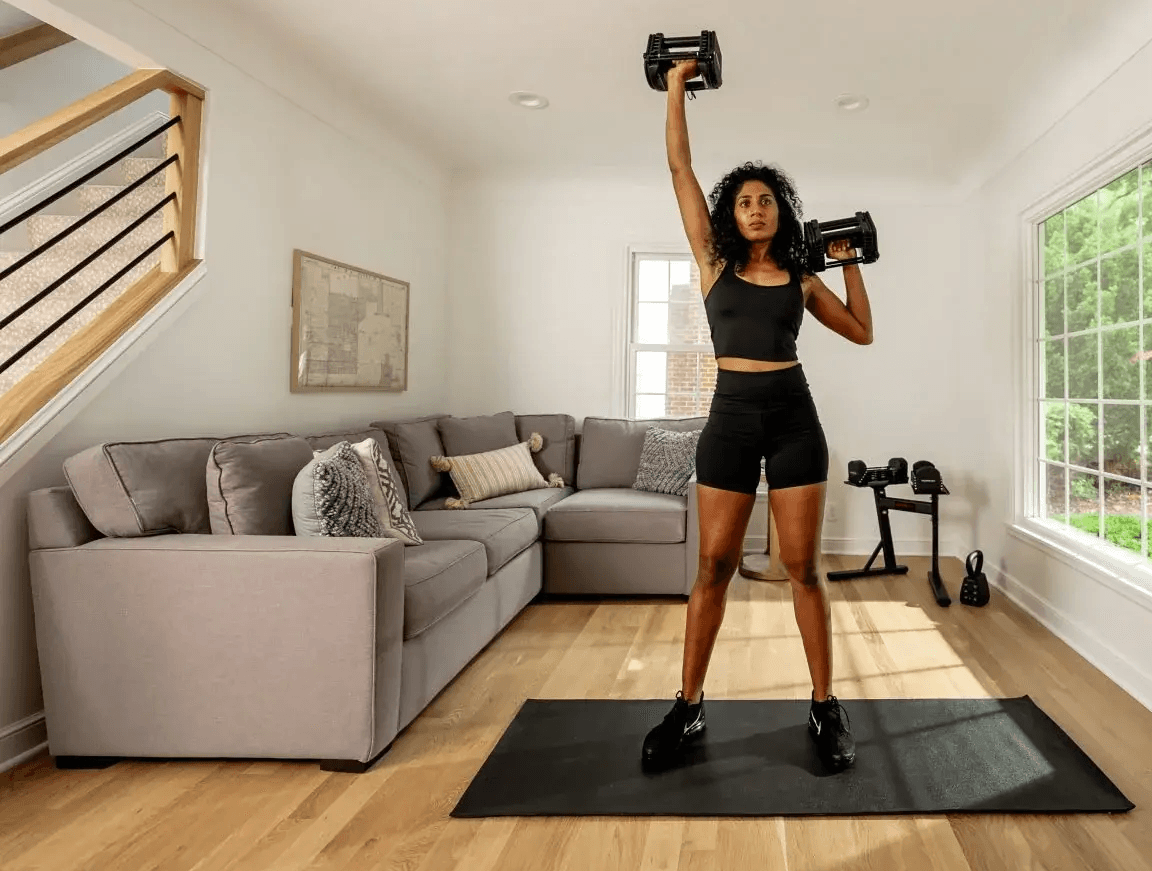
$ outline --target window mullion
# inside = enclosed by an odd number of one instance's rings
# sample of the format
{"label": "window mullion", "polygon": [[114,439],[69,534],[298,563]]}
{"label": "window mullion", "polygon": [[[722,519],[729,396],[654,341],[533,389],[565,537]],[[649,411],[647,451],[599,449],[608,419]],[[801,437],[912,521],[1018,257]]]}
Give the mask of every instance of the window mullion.
{"label": "window mullion", "polygon": [[1096,257],[1097,283],[1097,356],[1098,380],[1097,401],[1098,455],[1097,459],[1098,515],[1098,537],[1106,538],[1105,528],[1107,521],[1104,490],[1104,433],[1103,408],[1104,399],[1102,305],[1102,264],[1101,253],[1103,228],[1102,223],[1102,207],[1100,191],[1094,194],[1096,201],[1097,223],[1096,233],[1097,245]]}

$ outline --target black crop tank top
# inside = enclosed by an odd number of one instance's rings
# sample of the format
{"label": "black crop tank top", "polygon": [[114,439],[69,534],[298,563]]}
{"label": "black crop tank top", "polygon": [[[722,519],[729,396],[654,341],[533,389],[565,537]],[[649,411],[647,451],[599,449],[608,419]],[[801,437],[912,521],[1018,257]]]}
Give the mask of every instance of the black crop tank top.
{"label": "black crop tank top", "polygon": [[755,284],[737,276],[733,265],[727,264],[704,300],[716,357],[737,357],[765,361],[791,362],[797,360],[796,342],[804,313],[804,295],[799,281],[794,278],[785,285],[769,286]]}

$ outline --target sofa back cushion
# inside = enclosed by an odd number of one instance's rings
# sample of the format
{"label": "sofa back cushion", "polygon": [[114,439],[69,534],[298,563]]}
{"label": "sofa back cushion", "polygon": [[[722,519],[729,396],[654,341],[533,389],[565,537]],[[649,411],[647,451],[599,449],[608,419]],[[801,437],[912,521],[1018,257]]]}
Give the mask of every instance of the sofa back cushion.
{"label": "sofa back cushion", "polygon": [[64,473],[77,501],[92,525],[104,535],[111,537],[135,537],[171,533],[208,534],[211,530],[205,478],[206,463],[217,438],[203,437],[130,442],[113,442],[97,445],[64,460]]}
{"label": "sofa back cushion", "polygon": [[583,420],[576,485],[579,490],[616,487],[632,487],[638,473],[645,435],[650,426],[657,424],[664,429],[680,432],[703,428],[707,421],[707,416],[687,418],[667,418],[640,420],[612,418],[587,417]]}
{"label": "sofa back cushion", "polygon": [[437,424],[446,457],[453,457],[485,453],[513,446],[518,443],[515,415],[510,411],[492,415],[465,417],[447,416],[439,419]]}
{"label": "sofa back cushion", "polygon": [[551,474],[559,474],[566,486],[573,486],[576,475],[576,437],[575,418],[567,414],[544,414],[540,415],[516,415],[515,420],[518,443],[528,441],[534,431],[543,437],[543,448],[532,455],[534,463],[544,479],[548,480]]}
{"label": "sofa back cushion", "polygon": [[437,422],[446,415],[437,414],[413,419],[371,422],[370,427],[386,432],[390,451],[408,499],[408,509],[414,509],[433,498],[458,495],[448,473],[435,471],[430,464],[430,457],[444,455],[444,449]]}
{"label": "sofa back cushion", "polygon": [[100,534],[80,507],[70,486],[65,485],[38,489],[29,492],[27,506],[28,542],[30,550],[76,547],[101,538]]}
{"label": "sofa back cushion", "polygon": [[212,533],[242,535],[294,535],[292,515],[292,488],[297,475],[313,458],[313,449],[304,438],[283,433],[252,436],[242,436],[217,442],[212,448],[204,472]]}

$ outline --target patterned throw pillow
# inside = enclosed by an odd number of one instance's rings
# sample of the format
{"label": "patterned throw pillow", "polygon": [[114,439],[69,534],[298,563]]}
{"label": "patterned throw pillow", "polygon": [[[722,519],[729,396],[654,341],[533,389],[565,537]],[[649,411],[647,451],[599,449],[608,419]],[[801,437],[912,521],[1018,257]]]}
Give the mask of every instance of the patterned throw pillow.
{"label": "patterned throw pillow", "polygon": [[637,476],[632,488],[639,490],[683,496],[688,496],[689,482],[695,471],[695,456],[700,433],[700,429],[678,432],[652,426],[646,432]]}
{"label": "patterned throw pillow", "polygon": [[366,475],[368,487],[374,503],[377,516],[385,530],[385,535],[402,540],[406,545],[419,545],[424,543],[406,507],[402,501],[388,464],[377,441],[372,438],[350,445],[356,454]]}
{"label": "patterned throw pillow", "polygon": [[292,493],[292,515],[296,534],[308,536],[357,537],[388,537],[378,517],[367,479],[359,458],[348,442],[344,441],[314,455],[314,459],[302,469],[294,481]]}
{"label": "patterned throw pillow", "polygon": [[449,471],[461,497],[446,499],[445,506],[451,509],[467,508],[470,503],[488,498],[535,489],[564,486],[563,478],[553,472],[546,481],[536,467],[530,455],[543,449],[543,437],[534,431],[528,441],[505,448],[481,453],[452,457],[434,456],[429,459],[432,466],[438,472]]}

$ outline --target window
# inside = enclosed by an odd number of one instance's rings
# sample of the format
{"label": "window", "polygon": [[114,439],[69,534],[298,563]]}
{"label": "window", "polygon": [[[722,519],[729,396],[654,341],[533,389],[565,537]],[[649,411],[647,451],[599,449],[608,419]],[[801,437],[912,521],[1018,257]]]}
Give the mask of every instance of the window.
{"label": "window", "polygon": [[688,417],[707,414],[715,386],[716,366],[709,328],[701,294],[698,266],[690,255],[632,253],[626,375],[627,415],[633,418]]}
{"label": "window", "polygon": [[1039,378],[1035,387],[1038,442],[1034,447],[1038,471],[1036,503],[1039,518],[1086,534],[1148,561],[1149,487],[1148,450],[1152,433],[1152,192],[1152,162],[1134,168],[1039,223],[1037,358]]}

